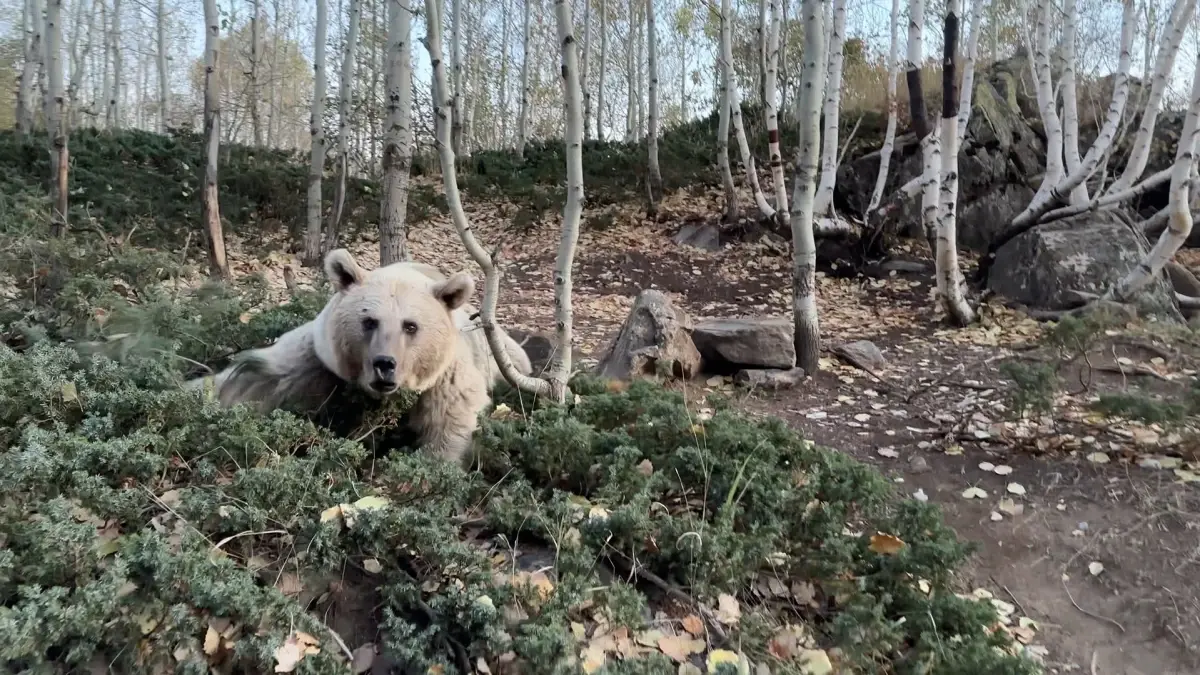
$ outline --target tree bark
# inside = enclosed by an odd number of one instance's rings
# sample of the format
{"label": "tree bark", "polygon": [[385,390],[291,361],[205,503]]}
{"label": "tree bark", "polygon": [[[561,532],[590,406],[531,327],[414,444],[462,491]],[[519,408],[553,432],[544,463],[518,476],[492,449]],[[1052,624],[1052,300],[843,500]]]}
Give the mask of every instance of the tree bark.
{"label": "tree bark", "polygon": [[589,69],[591,58],[591,0],[584,0],[584,35],[579,77],[582,90],[583,102],[583,135],[585,140],[592,138],[590,123],[591,119],[591,88],[589,82]]}
{"label": "tree bark", "polygon": [[722,57],[721,62],[725,72],[727,96],[731,113],[731,120],[746,174],[746,179],[762,216],[771,219],[776,218],[776,210],[768,202],[760,187],[755,164],[744,129],[736,77],[733,68],[732,35],[732,13],[730,0],[722,0],[722,13],[726,18],[721,36]]}
{"label": "tree bark", "polygon": [[324,114],[326,92],[325,49],[327,23],[326,14],[326,0],[316,0],[316,21],[314,47],[314,90],[310,114],[311,155],[307,199],[307,230],[304,262],[305,266],[318,266],[321,261],[321,238],[322,182],[325,160]]}
{"label": "tree bark", "polygon": [[69,158],[63,85],[62,57],[61,53],[62,31],[61,24],[63,0],[49,0],[46,7],[45,28],[45,65],[47,72],[47,88],[44,98],[44,114],[49,141],[51,173],[50,179],[53,208],[51,216],[51,235],[58,237],[65,235],[68,225],[68,182]]}
{"label": "tree bark", "polygon": [[384,186],[379,224],[380,266],[412,259],[407,245],[406,221],[412,150],[411,110],[412,102],[411,61],[411,16],[409,8],[399,0],[388,0],[387,65],[385,80],[388,100],[387,126],[383,156]]}
{"label": "tree bark", "polygon": [[166,13],[164,0],[157,0],[155,20],[156,20],[156,60],[159,95],[159,132],[166,134],[169,127],[170,113],[170,94],[168,82],[166,28]]}
{"label": "tree bark", "polygon": [[[1075,62],[1077,7],[1076,0],[1063,0],[1064,22],[1062,32],[1061,55],[1061,87],[1063,103],[1063,145],[1065,169],[1068,174],[1077,171],[1081,163],[1079,144],[1079,124],[1076,82],[1076,66]],[[1069,202],[1074,203],[1085,203],[1089,200],[1085,183],[1081,183],[1070,193]]]}
{"label": "tree bark", "polygon": [[604,108],[604,95],[606,75],[608,63],[608,23],[607,10],[608,0],[596,0],[600,7],[600,28],[601,42],[597,83],[597,104],[595,114],[595,137],[602,141],[606,138],[603,130]]}
{"label": "tree bark", "polygon": [[531,56],[530,50],[531,32],[531,6],[535,0],[524,0],[523,30],[522,45],[523,43],[521,74],[521,94],[518,124],[517,154],[523,156],[528,137],[529,123],[529,98],[530,94],[529,75]]}
{"label": "tree bark", "polygon": [[[662,196],[663,184],[658,154],[658,88],[659,82],[658,73],[654,0],[646,0],[645,6],[646,20],[646,32],[649,78],[648,97],[649,95],[647,140],[648,152],[648,176],[649,212],[653,215],[657,213],[657,205]],[[560,3],[564,0],[555,0]]]}
{"label": "tree bark", "polygon": [[255,147],[263,147],[263,138],[259,106],[260,92],[260,71],[261,51],[260,47],[261,31],[261,11],[260,0],[253,0],[252,5],[250,58],[248,79],[249,113],[251,121],[253,140]]}
{"label": "tree bark", "polygon": [[958,192],[958,128],[957,53],[959,34],[959,0],[948,0],[943,30],[942,117],[942,162],[935,265],[938,294],[944,309],[953,322],[960,326],[967,326],[975,320],[975,314],[964,296],[962,278],[957,256],[956,215]]}
{"label": "tree bark", "polygon": [[33,132],[35,117],[35,100],[34,93],[37,82],[37,74],[44,59],[43,34],[45,25],[42,18],[42,8],[40,0],[25,0],[25,17],[27,34],[24,61],[19,84],[16,118],[19,132],[27,135]]}
{"label": "tree bark", "polygon": [[793,308],[794,336],[797,364],[811,376],[819,371],[820,339],[816,279],[816,249],[814,231],[815,186],[818,167],[818,151],[824,70],[821,64],[821,55],[825,52],[824,9],[827,0],[803,0],[801,12],[804,25],[803,62],[799,98],[797,108],[800,138],[796,161],[796,174],[790,221],[794,251],[793,266]]}
{"label": "tree bark", "polygon": [[[717,140],[717,161],[723,184],[725,197],[725,207],[723,221],[728,224],[736,223],[740,217],[740,207],[737,193],[731,170],[729,158],[729,147],[730,123],[732,111],[729,94],[731,85],[729,71],[723,64],[724,57],[722,52],[718,57],[719,66],[717,78],[719,88],[717,97],[719,109]],[[727,14],[722,10],[720,17],[720,44],[723,51],[724,38],[727,33]]]}
{"label": "tree bark", "polygon": [[227,260],[218,199],[218,165],[220,145],[220,79],[218,75],[220,26],[216,0],[204,0],[204,9],[206,28],[205,55],[205,85],[204,124],[207,143],[205,181],[202,193],[202,214],[206,229],[209,257],[210,275],[217,278],[230,279],[230,271]]}
{"label": "tree bark", "polygon": [[[899,69],[899,28],[900,0],[892,0],[890,24],[889,73],[886,98],[888,111],[888,117],[885,138],[880,155],[880,164],[874,189],[866,213],[868,217],[880,205],[888,176],[898,122],[897,84]],[[964,76],[964,87],[970,87]],[[980,0],[976,0],[977,6]]]}
{"label": "tree bark", "polygon": [[462,4],[464,0],[451,0],[451,56],[453,99],[451,111],[452,119],[451,136],[456,155],[463,154],[462,138],[463,130],[463,74],[461,41],[462,35]]}
{"label": "tree bark", "polygon": [[339,88],[339,123],[337,139],[338,151],[338,174],[332,207],[327,221],[323,247],[323,253],[338,248],[341,221],[342,221],[349,167],[349,149],[350,117],[353,95],[357,48],[361,17],[361,5],[359,0],[349,0],[348,12],[349,16],[347,34],[343,51]]}
{"label": "tree bark", "polygon": [[915,137],[919,140],[922,151],[923,166],[921,186],[922,202],[921,210],[923,230],[931,250],[936,256],[937,246],[936,226],[940,177],[940,143],[929,122],[920,77],[923,48],[923,28],[925,12],[924,0],[910,0],[909,5],[910,22],[909,27],[906,80],[909,96],[911,127]]}
{"label": "tree bark", "polygon": [[782,0],[769,0],[769,27],[767,37],[767,51],[764,107],[768,139],[769,159],[776,200],[776,217],[781,227],[787,227],[789,214],[788,199],[784,168],[782,159],[778,123],[778,111],[777,107],[778,89],[777,85],[779,54],[780,10],[779,5]]}
{"label": "tree bark", "polygon": [[818,216],[823,216],[833,219],[833,202],[839,159],[839,142],[840,96],[844,58],[844,47],[846,16],[846,0],[834,0],[832,7],[832,29],[827,51],[828,56],[824,106],[823,113],[825,129],[824,128],[820,183],[817,189],[815,209]]}
{"label": "tree bark", "polygon": [[123,68],[122,49],[121,0],[113,0],[111,15],[112,26],[110,36],[110,44],[112,52],[112,80],[107,107],[106,119],[109,129],[121,129],[121,107]]}

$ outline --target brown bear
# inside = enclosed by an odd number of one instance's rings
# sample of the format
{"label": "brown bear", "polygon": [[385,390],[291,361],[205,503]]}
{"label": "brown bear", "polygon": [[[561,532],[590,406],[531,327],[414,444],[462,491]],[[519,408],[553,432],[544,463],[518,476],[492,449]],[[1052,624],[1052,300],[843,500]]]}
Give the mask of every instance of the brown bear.
{"label": "brown bear", "polygon": [[[324,269],[336,292],[315,319],[282,335],[273,345],[240,353],[232,365],[211,378],[217,399],[226,407],[245,402],[263,413],[278,408],[311,413],[322,406],[341,382],[352,384],[377,399],[404,389],[418,393],[417,403],[408,416],[410,427],[419,434],[422,450],[458,462],[469,447],[480,411],[490,403],[490,389],[500,374],[480,329],[471,319],[474,310],[466,303],[474,292],[475,280],[464,271],[445,278],[437,268],[419,263],[397,263],[370,271],[361,268],[348,251],[340,248],[326,255]],[[511,337],[502,332],[505,350],[521,374],[529,375],[532,369],[527,355]],[[188,385],[199,388],[204,380],[195,380]]]}

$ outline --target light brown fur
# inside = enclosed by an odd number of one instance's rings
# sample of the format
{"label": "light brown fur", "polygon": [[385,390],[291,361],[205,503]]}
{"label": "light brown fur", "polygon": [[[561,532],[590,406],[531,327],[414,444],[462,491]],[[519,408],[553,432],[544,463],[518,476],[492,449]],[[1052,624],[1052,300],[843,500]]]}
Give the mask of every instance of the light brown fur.
{"label": "light brown fur", "polygon": [[[422,449],[452,461],[460,461],[470,445],[480,412],[490,403],[490,390],[499,372],[479,328],[469,320],[473,310],[466,303],[474,291],[474,279],[463,271],[447,278],[435,268],[418,263],[398,263],[371,271],[360,268],[348,252],[341,248],[327,255],[324,269],[337,292],[314,320],[283,335],[274,345],[240,354],[234,364],[213,378],[219,401],[226,406],[247,402],[263,413],[278,407],[302,411],[318,408],[341,381],[352,383],[374,397],[390,395],[389,382],[381,378],[377,365],[380,358],[394,362],[394,382],[397,387],[421,393],[408,422],[420,434]],[[506,332],[501,334],[507,352],[523,375],[532,371],[527,355]]]}

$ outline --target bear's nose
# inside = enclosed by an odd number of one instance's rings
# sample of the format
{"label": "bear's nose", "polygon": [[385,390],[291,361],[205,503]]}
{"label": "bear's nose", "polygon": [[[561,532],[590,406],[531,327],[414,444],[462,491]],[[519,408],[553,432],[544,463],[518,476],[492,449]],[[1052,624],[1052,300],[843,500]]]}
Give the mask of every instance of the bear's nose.
{"label": "bear's nose", "polygon": [[395,359],[389,356],[379,356],[374,358],[372,364],[377,376],[381,379],[391,381],[394,375],[396,367],[396,363]]}

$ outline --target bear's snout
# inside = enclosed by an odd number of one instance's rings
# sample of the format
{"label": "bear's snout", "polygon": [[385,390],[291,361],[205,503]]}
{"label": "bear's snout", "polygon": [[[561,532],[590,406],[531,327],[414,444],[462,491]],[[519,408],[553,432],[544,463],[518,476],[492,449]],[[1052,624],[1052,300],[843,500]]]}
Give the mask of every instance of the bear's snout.
{"label": "bear's snout", "polygon": [[396,369],[396,360],[390,356],[377,356],[372,359],[372,365],[374,373],[374,378],[370,386],[375,390],[381,393],[389,393],[397,388],[395,377]]}

